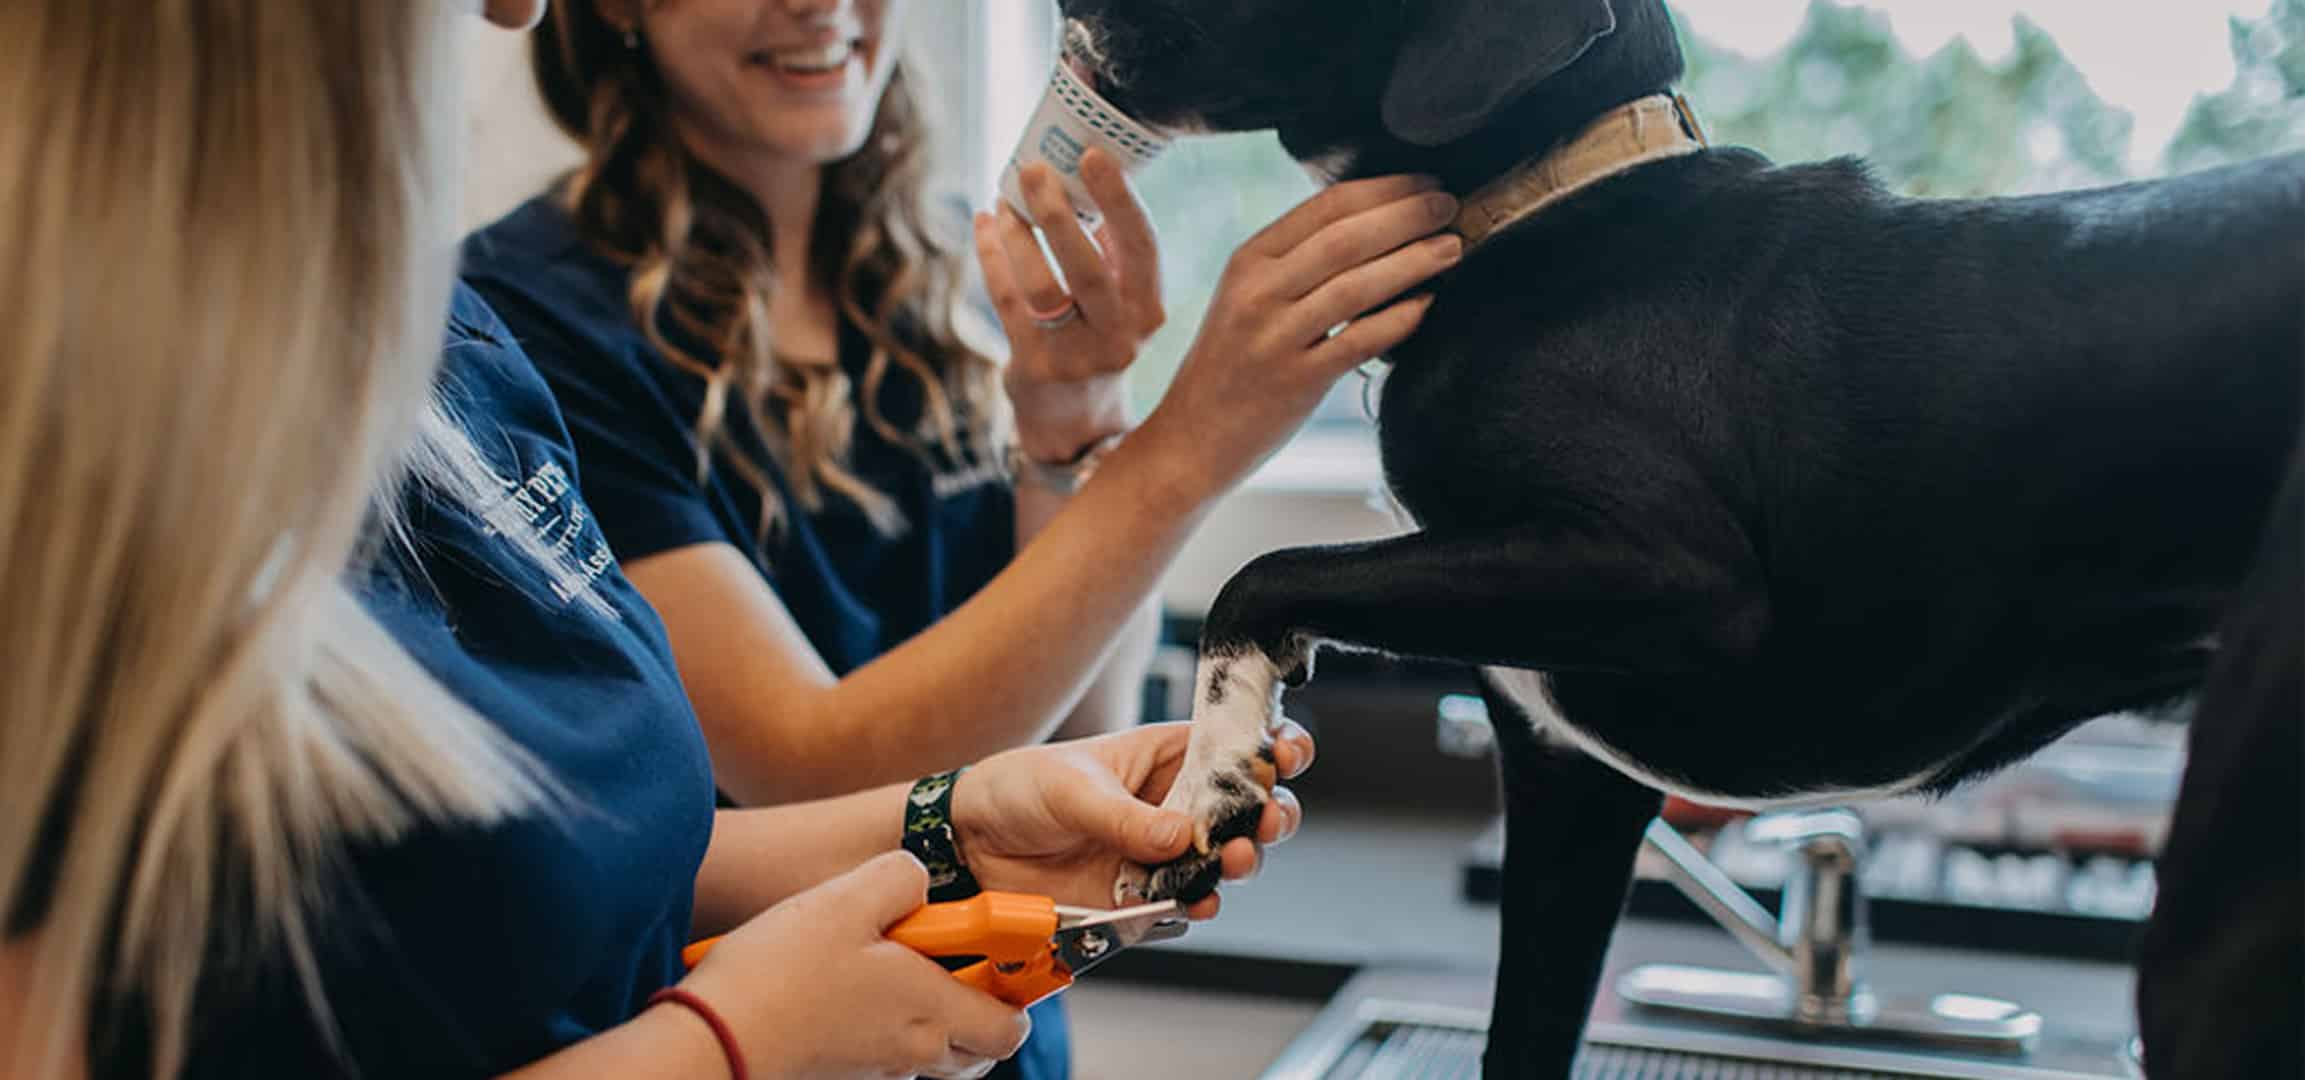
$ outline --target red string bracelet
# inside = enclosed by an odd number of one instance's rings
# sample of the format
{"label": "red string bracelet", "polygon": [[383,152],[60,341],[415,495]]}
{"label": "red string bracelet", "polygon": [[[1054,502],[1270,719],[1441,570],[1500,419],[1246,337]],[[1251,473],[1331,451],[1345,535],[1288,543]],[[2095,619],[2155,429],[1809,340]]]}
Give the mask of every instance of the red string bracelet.
{"label": "red string bracelet", "polygon": [[682,988],[675,986],[661,989],[650,996],[647,1003],[651,1007],[663,1002],[670,1002],[686,1008],[706,1023],[720,1044],[733,1080],[749,1080],[748,1070],[733,1031],[716,1011],[700,997]]}

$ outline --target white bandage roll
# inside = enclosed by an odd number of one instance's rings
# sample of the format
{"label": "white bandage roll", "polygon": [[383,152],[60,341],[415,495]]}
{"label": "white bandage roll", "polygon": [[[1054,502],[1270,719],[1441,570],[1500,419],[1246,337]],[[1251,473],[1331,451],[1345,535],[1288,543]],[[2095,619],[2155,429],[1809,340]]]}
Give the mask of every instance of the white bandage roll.
{"label": "white bandage roll", "polygon": [[1090,148],[1100,148],[1113,156],[1125,172],[1133,174],[1167,150],[1171,140],[1134,121],[1100,96],[1075,70],[1069,59],[1061,55],[1042,99],[1001,177],[1001,196],[1029,220],[1033,219],[1021,191],[1020,170],[1034,161],[1048,162],[1059,176],[1083,228],[1093,231],[1101,222],[1101,215],[1080,176],[1080,162]]}

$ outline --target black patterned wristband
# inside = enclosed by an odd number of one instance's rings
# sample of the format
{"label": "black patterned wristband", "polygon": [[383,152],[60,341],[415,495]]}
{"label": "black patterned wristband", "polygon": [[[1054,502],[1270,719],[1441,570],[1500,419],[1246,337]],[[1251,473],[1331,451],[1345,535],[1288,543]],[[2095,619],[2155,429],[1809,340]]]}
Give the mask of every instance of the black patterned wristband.
{"label": "black patterned wristband", "polygon": [[936,903],[965,899],[977,894],[981,889],[961,857],[952,820],[952,793],[962,769],[920,779],[912,788],[906,800],[902,846],[922,862],[930,876],[929,902]]}

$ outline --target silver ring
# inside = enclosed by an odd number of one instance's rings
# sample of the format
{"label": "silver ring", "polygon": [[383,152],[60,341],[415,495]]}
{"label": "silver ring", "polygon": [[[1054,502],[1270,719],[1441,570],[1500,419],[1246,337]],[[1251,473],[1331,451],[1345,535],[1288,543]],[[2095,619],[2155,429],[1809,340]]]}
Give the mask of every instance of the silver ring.
{"label": "silver ring", "polygon": [[1078,320],[1080,312],[1077,303],[1069,303],[1061,314],[1050,318],[1034,318],[1034,325],[1042,331],[1052,332],[1063,328]]}

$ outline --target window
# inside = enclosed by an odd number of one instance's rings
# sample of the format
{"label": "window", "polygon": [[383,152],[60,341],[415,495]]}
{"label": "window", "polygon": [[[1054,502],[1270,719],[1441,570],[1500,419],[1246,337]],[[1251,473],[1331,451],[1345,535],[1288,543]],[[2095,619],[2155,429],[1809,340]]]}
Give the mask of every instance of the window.
{"label": "window", "polygon": [[[2185,4],[2129,5],[2112,19],[2100,0],[1673,0],[1691,65],[1683,86],[1717,142],[1753,146],[1785,162],[1864,154],[1893,188],[1924,196],[2007,194],[2096,185],[2195,169],[2305,146],[2305,0],[2195,0]],[[1232,249],[1313,189],[1268,133],[1186,139],[1139,178],[1160,229],[1172,320],[1132,372],[1139,402],[1152,403],[1186,349]],[[1053,50],[1055,17],[1045,2],[983,4],[981,51],[989,97],[975,159],[981,191],[987,191],[1038,96]],[[1374,476],[1373,455],[1348,448],[1367,439],[1360,379],[1347,378],[1325,404],[1293,455],[1310,445],[1341,465],[1283,470],[1303,477],[1346,476],[1349,487],[1365,487]]]}
{"label": "window", "polygon": [[[1171,318],[1131,371],[1132,391],[1143,408],[1155,403],[1190,345],[1230,255],[1253,234],[1314,193],[1312,180],[1285,156],[1270,133],[1185,138],[1137,179],[1161,235],[1165,293]],[[1054,57],[1057,22],[1051,4],[985,4],[980,20],[986,34],[980,53],[985,88],[984,121],[972,152],[975,192],[992,192],[1018,133],[1039,101]],[[1362,399],[1363,380],[1349,377],[1323,405],[1309,434],[1281,468],[1266,471],[1265,482],[1367,485],[1376,470]]]}
{"label": "window", "polygon": [[2027,193],[2106,184],[2193,170],[2305,145],[2305,0],[2200,0],[2185,4],[2125,6],[2116,18],[2092,0],[1862,0],[1852,3],[1793,0],[1674,0],[1691,66],[1684,87],[1718,141],[1751,145],[1787,162],[1862,153],[1892,187],[1917,195],[1964,196]]}

